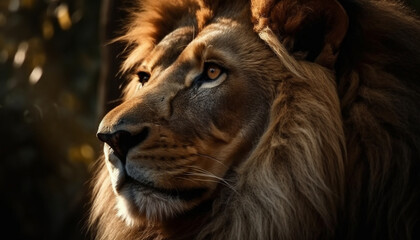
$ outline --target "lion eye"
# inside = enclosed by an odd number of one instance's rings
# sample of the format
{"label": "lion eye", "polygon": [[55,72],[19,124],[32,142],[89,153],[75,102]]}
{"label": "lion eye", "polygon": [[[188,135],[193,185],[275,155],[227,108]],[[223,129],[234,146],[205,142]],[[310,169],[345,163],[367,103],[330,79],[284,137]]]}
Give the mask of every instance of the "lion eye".
{"label": "lion eye", "polygon": [[219,85],[225,81],[227,77],[227,73],[226,69],[217,64],[209,62],[205,62],[204,65],[203,72],[196,77],[194,81],[194,86],[198,88],[211,88],[215,87]]}
{"label": "lion eye", "polygon": [[149,80],[150,76],[151,75],[147,72],[141,71],[137,73],[138,78],[140,83],[143,85]]}
{"label": "lion eye", "polygon": [[215,80],[221,75],[223,71],[222,71],[221,67],[216,64],[212,63],[206,63],[204,67],[204,72],[208,80]]}

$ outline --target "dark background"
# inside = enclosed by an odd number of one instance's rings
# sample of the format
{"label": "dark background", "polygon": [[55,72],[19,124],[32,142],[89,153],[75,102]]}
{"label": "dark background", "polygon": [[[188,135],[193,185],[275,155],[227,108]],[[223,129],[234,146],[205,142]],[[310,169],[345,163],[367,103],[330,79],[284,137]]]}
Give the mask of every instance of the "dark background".
{"label": "dark background", "polygon": [[[3,239],[88,239],[84,224],[88,209],[89,180],[93,163],[100,153],[101,143],[94,136],[101,116],[117,102],[110,101],[118,96],[116,90],[123,80],[114,77],[118,66],[114,58],[122,49],[115,45],[104,46],[103,42],[115,35],[115,29],[120,29],[121,4],[129,5],[131,1],[95,0],[0,0],[0,7],[0,205],[1,231]],[[412,0],[408,3],[420,10],[420,0]]]}

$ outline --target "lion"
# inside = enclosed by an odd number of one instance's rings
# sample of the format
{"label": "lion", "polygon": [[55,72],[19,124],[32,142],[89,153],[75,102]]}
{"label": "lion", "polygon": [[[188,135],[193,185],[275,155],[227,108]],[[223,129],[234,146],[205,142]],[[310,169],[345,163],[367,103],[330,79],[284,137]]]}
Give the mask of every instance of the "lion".
{"label": "lion", "polygon": [[400,3],[387,0],[233,0],[229,1],[189,0],[139,0],[138,7],[133,9],[123,35],[116,40],[126,43],[126,57],[120,71],[130,79],[123,93],[123,102],[102,118],[97,135],[104,144],[104,155],[98,162],[89,224],[98,239],[420,239],[420,90],[420,22],[412,11]]}

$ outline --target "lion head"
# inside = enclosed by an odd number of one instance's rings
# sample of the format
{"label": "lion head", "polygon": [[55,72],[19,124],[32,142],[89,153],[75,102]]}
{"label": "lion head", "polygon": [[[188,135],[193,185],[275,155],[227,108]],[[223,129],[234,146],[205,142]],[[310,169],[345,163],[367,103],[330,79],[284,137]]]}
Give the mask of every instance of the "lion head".
{"label": "lion head", "polygon": [[353,162],[348,161],[354,134],[349,132],[340,89],[349,89],[350,80],[341,80],[337,68],[345,65],[340,54],[345,51],[352,17],[337,0],[277,1],[196,1],[192,0],[168,1],[145,1],[132,14],[131,23],[119,40],[127,43],[128,54],[121,70],[131,78],[124,92],[123,102],[103,117],[98,130],[98,138],[104,142],[104,156],[101,160],[95,184],[91,223],[97,226],[99,238],[116,239],[311,239],[350,236],[348,229],[341,229],[340,224],[350,223],[353,216],[346,211],[361,192],[354,195],[348,193],[351,183],[346,177],[359,173]]}

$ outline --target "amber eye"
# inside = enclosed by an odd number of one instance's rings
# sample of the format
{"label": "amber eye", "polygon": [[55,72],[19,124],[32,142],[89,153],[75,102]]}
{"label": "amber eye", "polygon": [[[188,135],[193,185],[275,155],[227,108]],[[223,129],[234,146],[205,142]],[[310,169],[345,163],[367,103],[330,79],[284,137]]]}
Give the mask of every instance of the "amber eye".
{"label": "amber eye", "polygon": [[221,75],[223,71],[222,71],[221,67],[216,64],[212,63],[206,63],[204,67],[204,72],[208,80],[215,80]]}
{"label": "amber eye", "polygon": [[150,74],[146,72],[142,71],[141,71],[137,73],[138,78],[140,83],[143,85],[149,80],[150,76]]}

